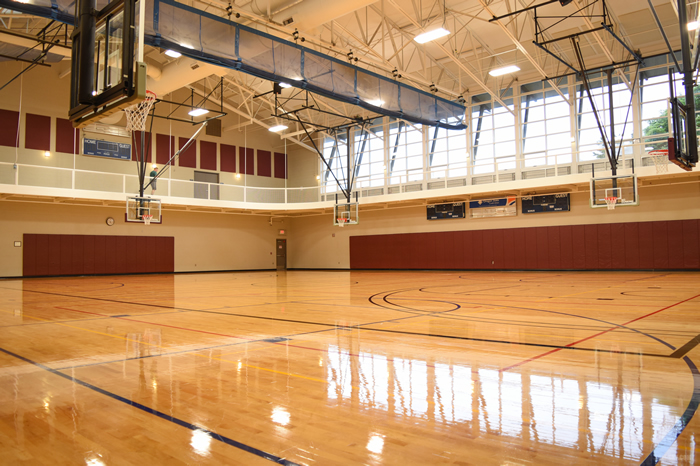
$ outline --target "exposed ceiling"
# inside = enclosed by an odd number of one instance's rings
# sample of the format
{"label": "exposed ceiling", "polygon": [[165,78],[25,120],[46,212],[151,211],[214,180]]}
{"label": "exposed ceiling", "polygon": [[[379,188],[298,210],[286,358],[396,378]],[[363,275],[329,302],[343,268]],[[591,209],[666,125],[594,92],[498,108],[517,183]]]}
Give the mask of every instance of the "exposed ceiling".
{"label": "exposed ceiling", "polygon": [[[425,90],[434,85],[439,95],[451,100],[487,92],[499,99],[502,90],[514,85],[562,75],[572,71],[534,45],[534,9],[490,23],[491,18],[545,2],[547,0],[437,0],[356,0],[342,1],[314,0],[241,0],[231,3],[219,0],[194,0],[183,3],[217,16],[228,17],[270,34],[292,41],[296,29],[305,46],[344,60],[352,53],[356,65],[387,76],[402,75],[399,79]],[[223,80],[223,98],[226,112],[237,114],[245,124],[251,123],[251,128],[265,129],[281,122],[270,115],[275,111],[274,94],[255,97],[273,89],[270,82],[232,70],[219,69],[211,65],[197,65],[187,58],[171,59],[162,50],[148,47],[145,53],[152,85],[160,85],[163,91],[171,92],[183,87],[205,96]],[[607,0],[606,5],[614,32],[633,50],[646,57],[667,52],[668,50],[646,0]],[[600,27],[604,0],[574,0],[564,8],[557,2],[536,9],[540,25],[547,29],[540,40],[554,39]],[[606,30],[581,35],[580,44],[586,67],[591,68],[628,60],[631,54]],[[48,25],[48,20],[3,9],[0,13],[0,28],[35,35]],[[652,0],[654,7],[673,48],[680,49],[680,30],[674,0]],[[318,108],[350,115],[372,116],[366,110],[318,97],[314,103]],[[412,40],[418,33],[441,25],[452,32],[449,36],[421,45]],[[577,64],[570,40],[551,44],[551,50],[570,64]],[[308,141],[302,128],[289,123],[290,128],[280,136],[309,149]],[[306,111],[303,119],[319,124],[332,125],[338,122],[333,116]],[[487,73],[492,69],[516,63],[522,70],[515,74],[494,78]],[[699,10],[697,0],[687,0],[689,19],[697,19]],[[0,41],[15,45],[23,39],[2,34]],[[287,111],[301,104],[297,99],[282,104]],[[571,14],[580,11],[576,17],[563,20],[547,17]],[[288,89],[281,94],[285,99],[297,94],[300,90]],[[216,90],[210,97],[217,104],[221,97]]]}

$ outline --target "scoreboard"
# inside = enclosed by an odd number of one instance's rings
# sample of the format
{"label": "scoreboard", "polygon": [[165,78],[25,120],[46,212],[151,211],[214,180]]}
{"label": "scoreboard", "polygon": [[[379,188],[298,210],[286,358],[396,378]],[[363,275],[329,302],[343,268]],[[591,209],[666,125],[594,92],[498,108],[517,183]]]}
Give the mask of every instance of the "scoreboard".
{"label": "scoreboard", "polygon": [[523,214],[543,212],[553,212],[570,211],[570,194],[566,193],[567,194],[557,194],[533,196],[524,196],[521,201],[522,212]]}
{"label": "scoreboard", "polygon": [[131,160],[131,144],[121,143],[95,139],[83,138],[83,154],[86,155],[102,157],[123,160]]}
{"label": "scoreboard", "polygon": [[427,220],[451,218],[465,218],[465,202],[459,202],[457,203],[453,203],[430,205],[427,206]]}

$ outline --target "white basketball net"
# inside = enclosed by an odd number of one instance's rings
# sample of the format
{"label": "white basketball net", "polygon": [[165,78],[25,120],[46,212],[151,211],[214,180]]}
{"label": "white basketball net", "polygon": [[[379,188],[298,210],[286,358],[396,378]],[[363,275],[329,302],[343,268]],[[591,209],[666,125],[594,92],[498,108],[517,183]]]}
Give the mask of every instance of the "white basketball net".
{"label": "white basketball net", "polygon": [[131,106],[124,109],[127,119],[127,124],[126,129],[129,131],[144,131],[147,117],[156,100],[156,94],[147,90],[145,99],[139,103]]}
{"label": "white basketball net", "polygon": [[614,210],[617,201],[617,197],[613,197],[606,197],[605,200],[607,204],[607,209],[610,210]]}
{"label": "white basketball net", "polygon": [[652,159],[656,168],[656,174],[663,173],[668,173],[668,150],[656,150],[658,151],[653,151],[648,154]]}
{"label": "white basketball net", "polygon": [[153,215],[151,214],[146,214],[142,216],[145,225],[150,225],[151,219],[152,221]]}
{"label": "white basketball net", "polygon": [[336,219],[339,227],[344,227],[346,222],[348,221],[348,219],[341,217]]}

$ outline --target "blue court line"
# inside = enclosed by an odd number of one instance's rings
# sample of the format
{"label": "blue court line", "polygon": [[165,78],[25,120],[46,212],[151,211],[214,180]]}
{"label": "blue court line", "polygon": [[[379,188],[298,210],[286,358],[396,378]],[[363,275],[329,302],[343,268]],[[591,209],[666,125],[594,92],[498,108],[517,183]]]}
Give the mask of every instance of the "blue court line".
{"label": "blue court line", "polygon": [[206,433],[216,440],[244,451],[285,466],[300,466],[293,462],[242,443],[207,429],[192,424],[188,422],[156,410],[134,401],[118,395],[76,378],[14,353],[0,347],[0,351],[72,382],[126,404],[170,422],[193,431],[201,431]]}
{"label": "blue court line", "polygon": [[694,385],[693,395],[686,409],[680,418],[673,427],[649,455],[641,464],[641,466],[649,466],[656,465],[668,451],[676,441],[693,417],[700,404],[700,372],[696,366],[686,355],[683,359],[690,369],[693,375]]}

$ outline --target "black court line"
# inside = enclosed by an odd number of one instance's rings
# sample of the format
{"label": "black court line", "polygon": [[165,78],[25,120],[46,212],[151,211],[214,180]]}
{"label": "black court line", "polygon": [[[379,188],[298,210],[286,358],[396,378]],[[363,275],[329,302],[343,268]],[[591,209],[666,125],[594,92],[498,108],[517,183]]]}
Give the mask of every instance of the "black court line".
{"label": "black court line", "polygon": [[96,392],[133,407],[185,428],[195,431],[202,431],[221,442],[275,463],[287,466],[299,466],[298,464],[256,448],[245,444],[207,429],[195,425],[183,420],[154,409],[139,403],[103,389],[84,381],[68,375],[5,349],[0,347],[0,350],[6,354],[33,365],[46,371],[89,389]]}

